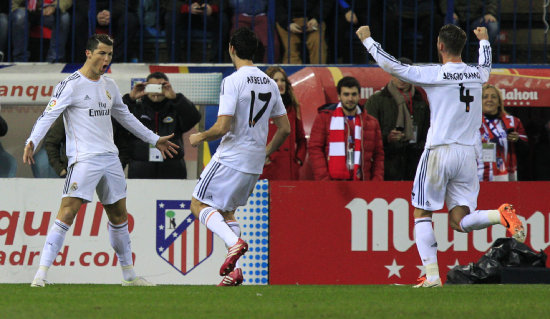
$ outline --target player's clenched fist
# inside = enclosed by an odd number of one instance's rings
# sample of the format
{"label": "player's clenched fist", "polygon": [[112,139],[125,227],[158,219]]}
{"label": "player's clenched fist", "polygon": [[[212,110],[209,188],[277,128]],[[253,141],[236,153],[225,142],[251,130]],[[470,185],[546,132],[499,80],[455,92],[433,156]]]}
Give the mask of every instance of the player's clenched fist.
{"label": "player's clenched fist", "polygon": [[362,42],[366,39],[371,36],[371,34],[369,26],[360,26],[356,32],[356,33],[361,42]]}
{"label": "player's clenched fist", "polygon": [[479,41],[480,40],[489,40],[488,32],[487,31],[486,27],[477,27],[477,28],[473,30]]}
{"label": "player's clenched fist", "polygon": [[202,138],[202,134],[200,133],[194,133],[196,134],[191,134],[189,137],[190,144],[195,147],[199,145],[204,139]]}

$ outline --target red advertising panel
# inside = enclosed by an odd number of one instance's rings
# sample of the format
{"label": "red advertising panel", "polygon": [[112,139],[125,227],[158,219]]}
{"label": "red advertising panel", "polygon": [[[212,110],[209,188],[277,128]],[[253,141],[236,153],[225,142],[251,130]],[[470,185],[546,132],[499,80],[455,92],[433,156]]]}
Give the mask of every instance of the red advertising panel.
{"label": "red advertising panel", "polygon": [[[413,182],[316,182],[310,181],[284,182],[272,181],[270,185],[271,204],[270,209],[270,284],[413,284],[424,272],[415,244],[413,233],[413,208],[410,204],[410,193]],[[550,182],[518,182],[512,183],[494,182],[482,183],[478,204],[478,209],[495,209],[504,202],[513,203],[526,226],[527,234],[526,244],[535,250],[550,253],[550,240],[549,236],[550,222]],[[498,225],[466,234],[453,231],[449,226],[445,210],[433,214],[434,228],[438,244],[438,259],[441,276],[444,280],[449,269],[458,264],[464,265],[478,260],[497,238],[508,236],[503,226]]]}

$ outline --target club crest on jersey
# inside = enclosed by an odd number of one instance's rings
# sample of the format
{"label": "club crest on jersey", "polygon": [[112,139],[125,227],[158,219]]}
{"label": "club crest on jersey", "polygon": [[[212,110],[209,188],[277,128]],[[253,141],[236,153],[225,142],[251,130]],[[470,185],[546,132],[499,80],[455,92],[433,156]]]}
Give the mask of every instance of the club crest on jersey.
{"label": "club crest on jersey", "polygon": [[56,99],[51,99],[47,106],[46,111],[49,111],[54,108],[57,102]]}
{"label": "club crest on jersey", "polygon": [[78,188],[78,184],[75,182],[73,182],[70,187],[70,191],[73,192],[77,190]]}
{"label": "club crest on jersey", "polygon": [[106,90],[106,96],[107,96],[109,100],[111,100],[111,96],[108,90]]}
{"label": "club crest on jersey", "polygon": [[156,200],[156,250],[158,255],[165,261],[182,274],[186,275],[212,255],[213,249],[213,233],[201,224],[190,211],[191,200]]}

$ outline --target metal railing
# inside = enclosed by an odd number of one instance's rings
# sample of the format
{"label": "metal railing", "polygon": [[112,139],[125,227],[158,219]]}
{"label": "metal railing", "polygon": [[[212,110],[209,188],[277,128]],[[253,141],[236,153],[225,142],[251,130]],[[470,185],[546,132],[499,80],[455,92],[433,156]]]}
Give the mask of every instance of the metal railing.
{"label": "metal railing", "polygon": [[[330,64],[366,64],[371,61],[354,34],[358,25],[367,24],[373,26],[373,37],[395,56],[405,55],[415,62],[437,62],[435,47],[439,25],[453,21],[454,9],[458,6],[466,7],[461,26],[466,30],[471,29],[474,13],[469,10],[481,2],[484,10],[480,16],[486,15],[485,9],[496,6],[497,36],[493,43],[494,63],[548,63],[548,0],[446,0],[447,10],[443,13],[441,7],[445,2],[434,0],[267,0],[267,7],[259,17],[267,17],[267,60],[257,62],[278,63],[291,63],[290,54],[285,61],[279,58],[284,52],[277,52],[277,42],[282,48],[291,46],[291,32],[284,38],[280,38],[277,29],[277,22],[285,30],[293,21],[293,17],[304,16],[311,18],[311,12],[318,12],[317,20],[319,27],[314,36],[319,36],[318,43],[327,42],[328,52],[323,51],[323,45],[318,46],[320,59]],[[206,9],[200,14],[191,11],[193,0],[113,0],[105,1],[91,0],[85,1],[75,0],[68,11],[71,15],[71,24],[63,62],[78,62],[83,53],[74,44],[82,37],[87,37],[98,30],[96,9],[100,3],[108,3],[107,8],[112,12],[114,4],[124,3],[124,12],[120,17],[126,26],[131,19],[137,19],[139,26],[137,31],[127,27],[119,35],[123,40],[119,62],[141,62],[158,63],[181,62],[202,62],[217,63],[230,62],[226,50],[231,27],[240,23],[239,16],[233,13],[258,1],[219,0],[197,1],[211,5],[213,14],[208,17]],[[60,14],[59,1],[56,2],[55,27],[47,28],[42,14],[38,23],[31,25],[29,11],[24,12],[26,23],[23,34],[13,34],[13,21],[12,2],[8,1],[8,12],[4,13],[8,21],[7,35],[7,43],[0,43],[0,48],[4,47],[4,62],[13,62],[14,39],[18,37],[33,38],[24,42],[26,51],[30,48],[36,61],[45,61],[48,40],[44,32],[49,28],[53,37],[60,39]],[[300,60],[308,62],[308,31],[298,36]],[[79,21],[78,6],[87,6],[87,21]],[[464,52],[466,58],[477,53],[476,46],[466,45]],[[76,23],[87,23],[87,34],[77,34]],[[351,12],[356,14],[358,20],[357,24],[348,23],[345,16]],[[282,9],[286,9],[287,23],[276,19]],[[154,15],[154,25],[145,25],[146,16]],[[113,34],[113,22],[102,31]],[[59,46],[55,46],[55,50],[58,57]],[[179,21],[169,25],[166,21]],[[299,12],[294,12],[291,8],[298,8]],[[257,27],[252,21],[252,29]],[[324,24],[326,32],[322,32]],[[471,38],[473,33],[467,32]]]}

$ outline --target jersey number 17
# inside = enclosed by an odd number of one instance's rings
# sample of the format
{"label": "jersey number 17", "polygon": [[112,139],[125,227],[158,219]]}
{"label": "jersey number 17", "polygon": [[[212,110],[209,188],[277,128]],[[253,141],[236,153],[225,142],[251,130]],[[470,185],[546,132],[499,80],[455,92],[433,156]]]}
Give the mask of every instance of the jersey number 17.
{"label": "jersey number 17", "polygon": [[256,115],[253,116],[254,107],[255,103],[256,96],[256,92],[252,90],[251,93],[250,114],[249,112],[249,127],[254,127],[255,125],[261,117],[265,112],[269,104],[272,94],[271,92],[265,93],[259,93],[257,98],[261,101],[265,102],[263,106]]}

